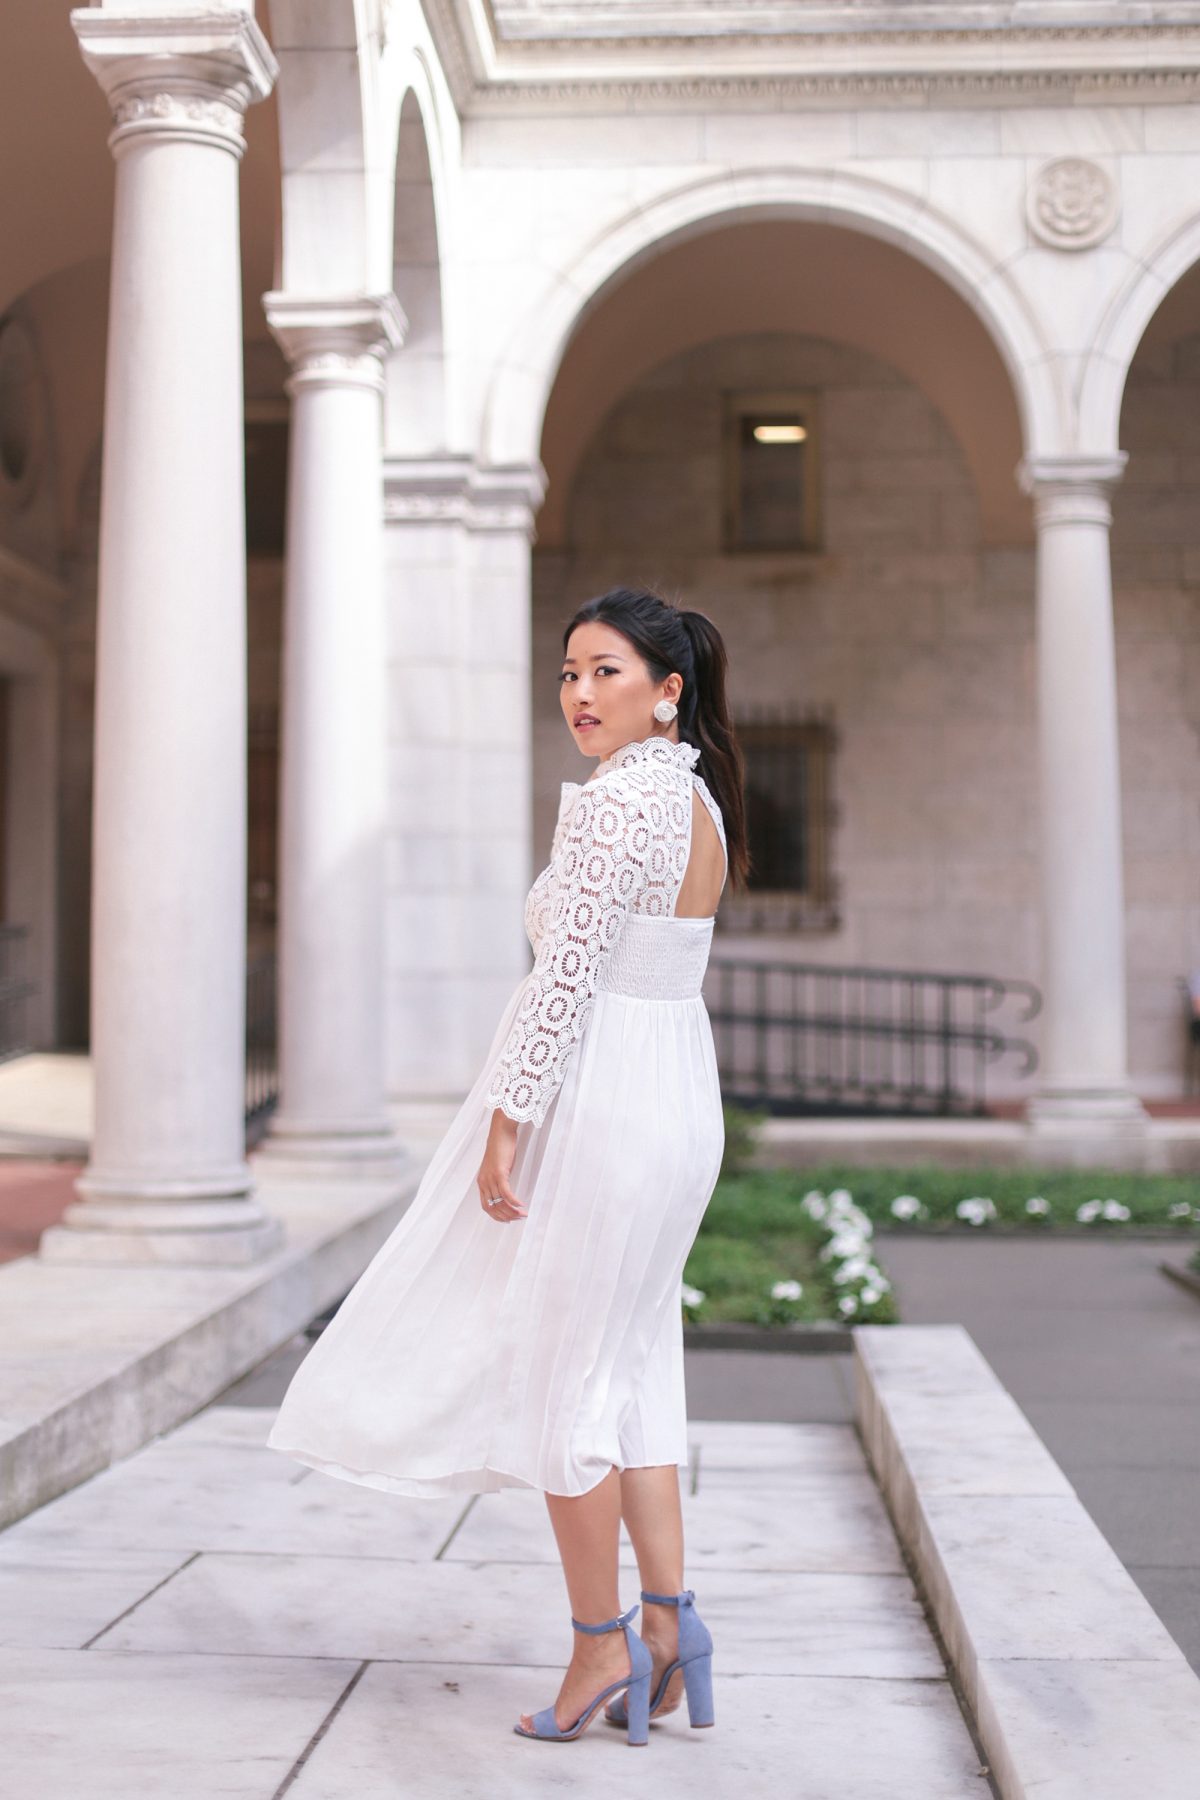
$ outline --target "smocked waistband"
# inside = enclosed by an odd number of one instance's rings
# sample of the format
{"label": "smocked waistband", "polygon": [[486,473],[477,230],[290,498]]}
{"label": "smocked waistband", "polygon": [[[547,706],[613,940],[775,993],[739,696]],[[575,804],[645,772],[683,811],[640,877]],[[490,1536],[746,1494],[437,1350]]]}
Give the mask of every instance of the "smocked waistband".
{"label": "smocked waistband", "polygon": [[716,919],[635,914],[629,915],[611,952],[597,973],[597,990],[646,999],[678,1000],[692,998],[701,994]]}

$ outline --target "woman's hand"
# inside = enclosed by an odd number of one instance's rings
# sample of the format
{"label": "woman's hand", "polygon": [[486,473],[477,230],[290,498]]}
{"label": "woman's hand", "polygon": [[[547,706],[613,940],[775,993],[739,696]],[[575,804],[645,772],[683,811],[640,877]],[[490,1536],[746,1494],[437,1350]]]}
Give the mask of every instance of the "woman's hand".
{"label": "woman's hand", "polygon": [[[527,1217],[527,1209],[514,1193],[509,1183],[509,1178],[515,1158],[518,1124],[498,1108],[494,1108],[484,1155],[476,1179],[482,1208],[489,1218],[506,1222]],[[491,1206],[485,1203],[498,1196],[499,1203]]]}

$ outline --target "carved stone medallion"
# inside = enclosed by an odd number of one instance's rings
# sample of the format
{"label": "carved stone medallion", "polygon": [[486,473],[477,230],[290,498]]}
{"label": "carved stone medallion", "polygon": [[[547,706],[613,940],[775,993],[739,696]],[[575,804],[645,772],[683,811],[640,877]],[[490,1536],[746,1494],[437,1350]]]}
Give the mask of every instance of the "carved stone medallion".
{"label": "carved stone medallion", "polygon": [[1118,197],[1114,182],[1102,167],[1082,157],[1065,157],[1047,163],[1035,174],[1028,189],[1027,210],[1031,230],[1040,241],[1058,249],[1083,249],[1099,243],[1112,229],[1118,214]]}

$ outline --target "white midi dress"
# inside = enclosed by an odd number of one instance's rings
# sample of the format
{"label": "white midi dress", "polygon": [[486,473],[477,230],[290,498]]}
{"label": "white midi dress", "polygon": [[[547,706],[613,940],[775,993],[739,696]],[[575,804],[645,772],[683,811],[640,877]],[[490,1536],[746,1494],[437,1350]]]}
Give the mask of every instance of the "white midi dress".
{"label": "white midi dress", "polygon": [[[691,852],[693,790],[698,792],[726,846],[722,813],[696,768],[697,747],[653,736],[622,745],[585,783],[563,782],[551,860],[530,888],[524,917],[535,963],[505,1006],[483,1067],[433,1155],[411,1203],[296,1370],[266,1440],[270,1447],[335,1477],[407,1496],[436,1496],[520,1487],[578,1496],[617,1468],[687,1462],[681,1292],[683,1267],[715,1185],[724,1149],[724,1122],[711,1024],[701,992],[716,917],[676,917],[675,904]],[[520,1123],[510,1186],[529,1211],[522,1220],[496,1221],[482,1208],[476,1178],[496,1106]]]}

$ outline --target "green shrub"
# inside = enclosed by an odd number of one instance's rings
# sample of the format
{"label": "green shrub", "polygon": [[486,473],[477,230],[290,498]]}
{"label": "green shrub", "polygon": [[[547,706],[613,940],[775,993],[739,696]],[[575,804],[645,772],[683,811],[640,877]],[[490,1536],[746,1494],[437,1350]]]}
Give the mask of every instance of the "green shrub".
{"label": "green shrub", "polygon": [[[847,1196],[839,1207],[811,1206],[807,1183],[774,1171],[753,1171],[718,1183],[685,1268],[685,1307],[688,1318],[698,1322],[736,1321],[765,1325],[820,1321],[892,1322],[898,1317],[889,1281],[873,1252],[871,1223]],[[788,1291],[789,1284],[798,1284],[800,1292]]]}
{"label": "green shrub", "polygon": [[735,1174],[750,1165],[757,1150],[758,1135],[762,1125],[769,1115],[764,1111],[755,1111],[726,1104],[723,1108],[725,1135],[725,1147],[720,1173],[722,1179]]}

